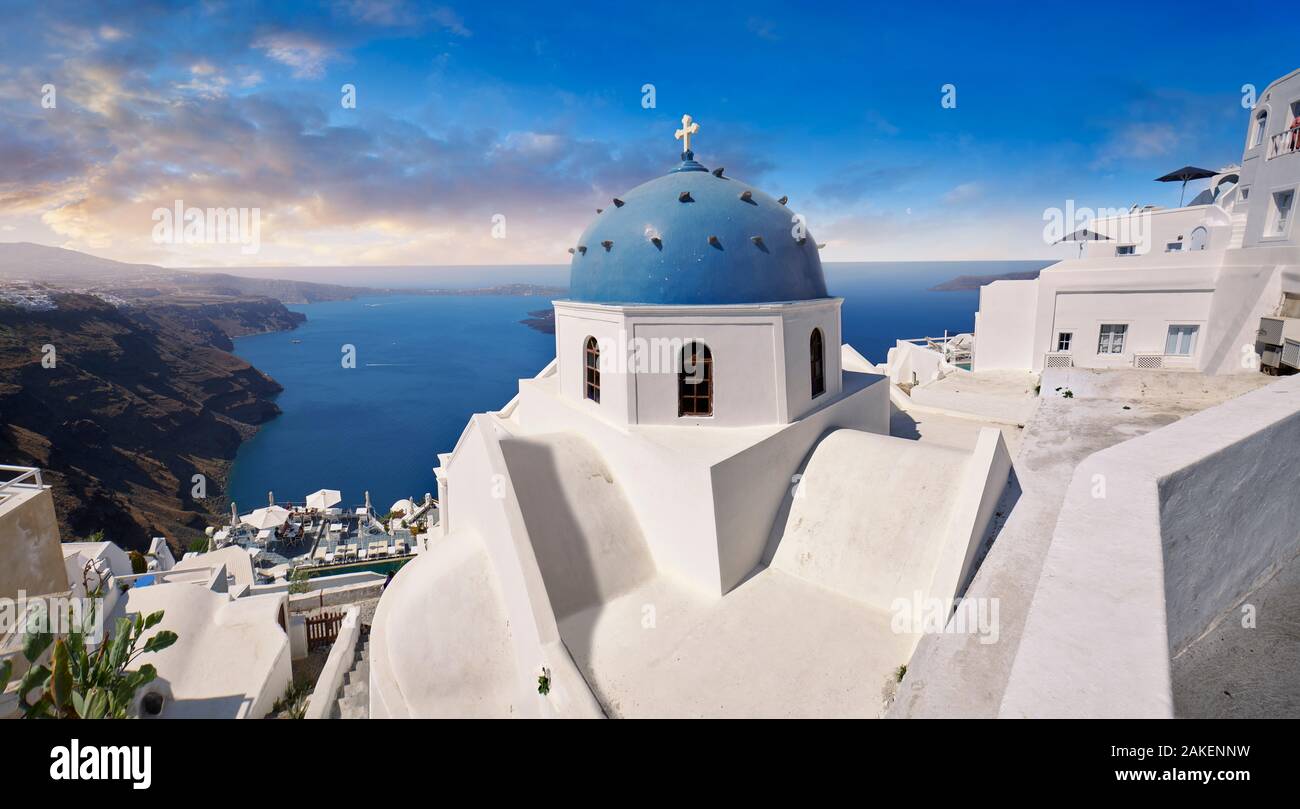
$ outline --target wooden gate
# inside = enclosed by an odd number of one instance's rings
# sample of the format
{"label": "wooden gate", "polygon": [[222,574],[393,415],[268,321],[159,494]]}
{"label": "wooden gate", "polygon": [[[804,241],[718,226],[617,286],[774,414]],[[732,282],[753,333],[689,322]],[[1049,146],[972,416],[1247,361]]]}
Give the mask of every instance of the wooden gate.
{"label": "wooden gate", "polygon": [[337,637],[344,615],[341,611],[336,613],[322,613],[316,616],[307,617],[306,622],[309,651],[331,645]]}

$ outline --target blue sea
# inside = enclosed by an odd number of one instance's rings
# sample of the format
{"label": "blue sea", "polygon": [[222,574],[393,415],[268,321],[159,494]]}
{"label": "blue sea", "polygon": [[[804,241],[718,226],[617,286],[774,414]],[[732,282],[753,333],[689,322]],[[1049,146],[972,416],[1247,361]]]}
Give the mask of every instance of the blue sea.
{"label": "blue sea", "polygon": [[[280,501],[302,501],[307,493],[326,487],[341,490],[346,505],[360,504],[367,489],[380,512],[400,498],[437,492],[433,474],[438,452],[450,452],[471,414],[500,408],[517,392],[517,380],[537,374],[554,356],[554,338],[519,323],[530,311],[549,308],[549,299],[539,297],[398,295],[288,307],[307,316],[298,330],[237,338],[235,353],[278,381],[285,388],[276,401],[283,412],[241,447],[232,470],[230,491],[242,510],[264,505],[268,490]],[[1037,269],[1052,262],[977,262],[838,263],[824,265],[831,294],[845,297],[842,313],[843,338],[873,362],[881,361],[897,339],[973,330],[977,291],[935,292],[928,288],[959,275],[987,275]],[[394,277],[392,269],[379,281],[359,271],[316,280],[395,287],[451,287],[438,268],[410,268]],[[532,276],[521,276],[519,268],[478,268],[458,286],[483,286],[518,280],[564,284],[564,268],[538,267]],[[342,367],[344,345],[356,347],[355,369]]]}

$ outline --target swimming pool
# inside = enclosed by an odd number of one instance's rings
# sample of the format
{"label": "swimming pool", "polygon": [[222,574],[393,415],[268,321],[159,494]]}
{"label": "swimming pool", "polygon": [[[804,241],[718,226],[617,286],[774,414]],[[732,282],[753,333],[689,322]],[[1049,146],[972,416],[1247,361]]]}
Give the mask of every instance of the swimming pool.
{"label": "swimming pool", "polygon": [[360,572],[373,572],[383,574],[394,573],[415,556],[407,556],[402,558],[377,560],[308,568],[308,577],[312,578]]}

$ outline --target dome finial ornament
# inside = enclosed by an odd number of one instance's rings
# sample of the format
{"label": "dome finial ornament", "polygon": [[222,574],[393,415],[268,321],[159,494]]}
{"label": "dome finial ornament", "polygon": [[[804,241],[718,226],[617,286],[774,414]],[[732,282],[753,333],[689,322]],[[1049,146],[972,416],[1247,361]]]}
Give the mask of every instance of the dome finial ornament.
{"label": "dome finial ornament", "polygon": [[681,119],[682,127],[675,132],[675,139],[683,140],[683,153],[687,154],[691,153],[691,148],[690,144],[691,136],[699,131],[699,124],[695,122],[689,114],[684,114]]}

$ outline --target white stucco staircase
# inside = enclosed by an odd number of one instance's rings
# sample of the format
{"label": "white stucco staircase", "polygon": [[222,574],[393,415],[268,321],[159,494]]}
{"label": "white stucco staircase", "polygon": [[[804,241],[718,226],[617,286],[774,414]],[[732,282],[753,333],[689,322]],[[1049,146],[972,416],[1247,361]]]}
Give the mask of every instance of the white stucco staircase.
{"label": "white stucco staircase", "polygon": [[1247,220],[1247,216],[1245,212],[1236,213],[1231,217],[1232,227],[1227,247],[1227,249],[1235,249],[1243,246]]}
{"label": "white stucco staircase", "polygon": [[354,653],[354,661],[352,667],[345,676],[336,704],[331,711],[331,718],[352,719],[369,719],[369,627],[362,627],[359,645]]}

